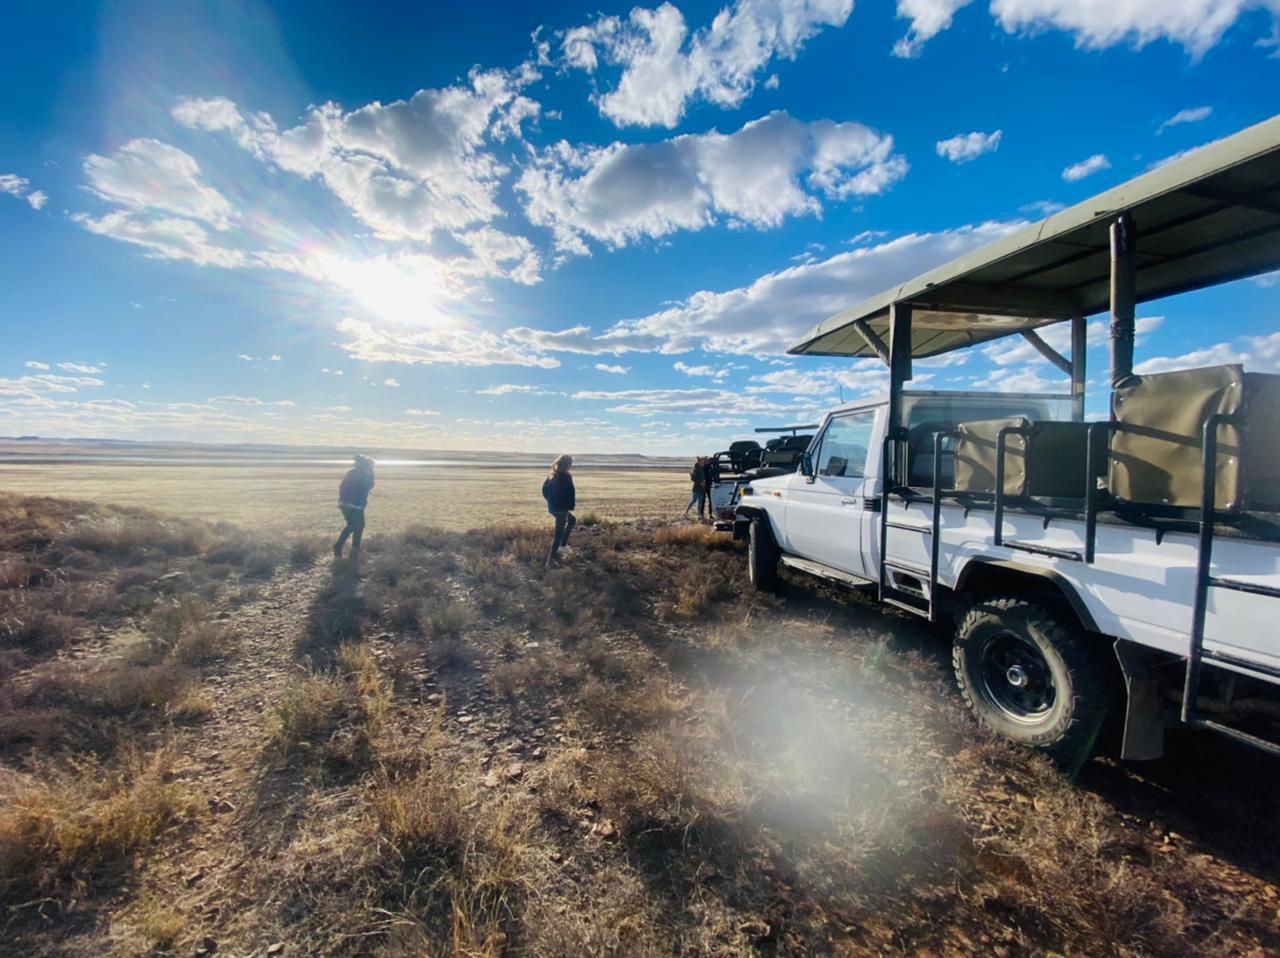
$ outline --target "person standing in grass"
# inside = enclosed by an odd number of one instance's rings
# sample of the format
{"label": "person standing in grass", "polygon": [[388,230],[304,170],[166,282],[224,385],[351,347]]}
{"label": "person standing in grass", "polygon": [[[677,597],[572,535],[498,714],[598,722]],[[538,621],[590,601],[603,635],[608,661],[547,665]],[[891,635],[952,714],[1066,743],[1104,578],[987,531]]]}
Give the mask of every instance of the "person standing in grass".
{"label": "person standing in grass", "polygon": [[551,569],[559,567],[559,551],[567,546],[569,536],[576,524],[576,520],[572,512],[576,505],[576,495],[571,470],[573,459],[568,455],[561,455],[556,458],[542,487],[542,494],[547,503],[548,512],[555,518],[555,530],[545,567]]}
{"label": "person standing in grass", "polygon": [[684,512],[684,518],[688,518],[691,509],[696,505],[698,509],[699,519],[703,517],[708,487],[707,482],[706,457],[697,457],[689,475],[692,482],[692,496]]}
{"label": "person standing in grass", "polygon": [[344,544],[350,535],[352,543],[350,557],[358,559],[365,522],[365,513],[369,494],[374,485],[374,460],[357,453],[354,457],[354,467],[347,472],[339,487],[339,507],[346,523],[333,549],[335,558],[341,558]]}

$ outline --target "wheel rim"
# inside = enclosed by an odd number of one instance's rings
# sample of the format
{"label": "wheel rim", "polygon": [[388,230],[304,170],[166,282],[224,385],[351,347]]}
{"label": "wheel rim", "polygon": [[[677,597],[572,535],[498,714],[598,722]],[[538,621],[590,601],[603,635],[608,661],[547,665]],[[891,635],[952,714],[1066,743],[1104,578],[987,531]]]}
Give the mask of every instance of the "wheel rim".
{"label": "wheel rim", "polygon": [[1032,641],[1010,632],[1002,632],[987,639],[982,645],[980,671],[983,689],[989,701],[1007,717],[1022,724],[1033,725],[1043,721],[1053,708],[1056,700],[1056,692],[1050,667],[1042,652]]}

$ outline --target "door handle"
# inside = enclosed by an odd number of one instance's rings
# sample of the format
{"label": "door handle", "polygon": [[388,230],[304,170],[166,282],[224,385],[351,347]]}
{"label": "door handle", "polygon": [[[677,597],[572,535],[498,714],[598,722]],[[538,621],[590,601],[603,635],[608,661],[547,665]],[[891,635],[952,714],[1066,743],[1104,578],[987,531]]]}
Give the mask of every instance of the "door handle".
{"label": "door handle", "polygon": [[852,498],[840,498],[840,504],[845,506],[850,505],[858,505],[860,500]]}

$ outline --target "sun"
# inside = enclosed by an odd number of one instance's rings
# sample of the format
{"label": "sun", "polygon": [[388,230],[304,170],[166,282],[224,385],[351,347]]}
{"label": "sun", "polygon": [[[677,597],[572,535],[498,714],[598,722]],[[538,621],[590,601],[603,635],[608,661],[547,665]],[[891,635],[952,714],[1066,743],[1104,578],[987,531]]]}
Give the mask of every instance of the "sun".
{"label": "sun", "polygon": [[436,261],[426,256],[417,255],[392,258],[383,256],[360,260],[339,256],[326,257],[322,268],[329,282],[350,294],[359,305],[372,316],[386,323],[409,327],[438,326],[448,322],[448,317],[441,307],[445,302],[456,298],[447,276]]}

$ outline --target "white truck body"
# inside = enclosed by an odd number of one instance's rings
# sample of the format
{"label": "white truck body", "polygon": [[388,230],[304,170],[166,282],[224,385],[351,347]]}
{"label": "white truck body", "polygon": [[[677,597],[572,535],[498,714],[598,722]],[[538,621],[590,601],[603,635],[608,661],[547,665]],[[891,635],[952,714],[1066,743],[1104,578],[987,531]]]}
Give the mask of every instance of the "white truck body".
{"label": "white truck body", "polygon": [[[939,535],[936,576],[931,575],[934,517],[931,490],[889,496],[886,527],[881,529],[883,449],[888,411],[885,399],[841,406],[826,416],[805,460],[817,457],[837,429],[844,439],[866,437],[866,442],[845,442],[841,450],[866,458],[839,469],[846,475],[823,475],[821,463],[810,461],[794,474],[751,481],[739,500],[735,536],[746,537],[751,518],[766,520],[783,564],[850,584],[878,585],[881,573],[881,536],[883,531],[885,594],[919,596],[911,611],[937,619],[939,610],[961,611],[976,593],[982,570],[1039,579],[1064,597],[1082,629],[1111,644],[1118,640],[1177,660],[1190,655],[1199,548],[1195,530],[1146,527],[1106,516],[1097,523],[1092,561],[1085,561],[1087,528],[1084,516],[1038,514],[1007,506],[1003,512],[1001,545],[996,545],[995,512],[989,504],[962,504],[944,495],[938,516]],[[1260,588],[1257,592],[1209,588],[1202,648],[1254,679],[1280,681],[1280,599],[1263,593],[1280,589],[1280,543],[1221,534],[1214,540],[1211,575]],[[1138,745],[1133,735],[1128,751],[1131,757],[1148,757],[1156,747]],[[988,400],[997,416],[1009,406],[998,394]]]}

